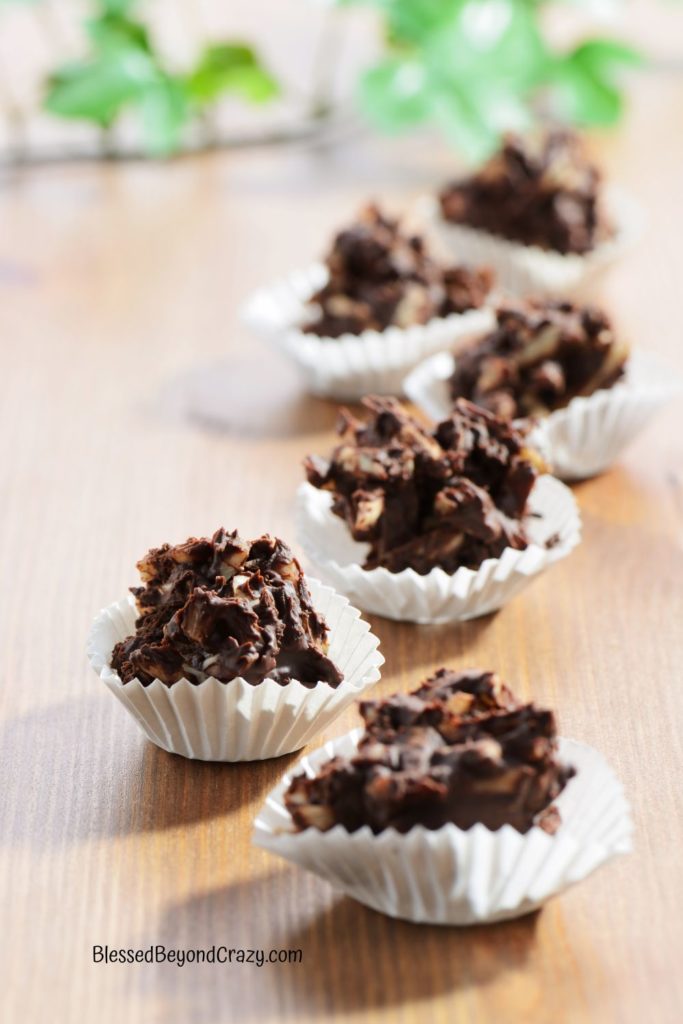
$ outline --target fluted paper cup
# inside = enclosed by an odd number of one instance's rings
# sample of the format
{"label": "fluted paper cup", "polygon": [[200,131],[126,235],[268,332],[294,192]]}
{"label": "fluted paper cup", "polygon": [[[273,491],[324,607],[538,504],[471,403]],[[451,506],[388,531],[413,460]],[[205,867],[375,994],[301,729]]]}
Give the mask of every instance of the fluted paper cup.
{"label": "fluted paper cup", "polygon": [[409,400],[436,422],[446,419],[452,414],[454,404],[451,397],[449,383],[455,368],[455,358],[450,352],[440,352],[425,360],[412,370],[405,380],[403,386],[404,393]]}
{"label": "fluted paper cup", "polygon": [[323,338],[302,332],[301,327],[311,316],[308,300],[327,282],[327,270],[321,263],[291,275],[274,286],[256,291],[243,308],[243,319],[251,329],[265,337],[283,351],[298,367],[309,391],[316,395],[346,401],[356,401],[368,394],[400,394],[404,378],[410,369],[431,353],[452,347],[482,331],[491,330],[495,319],[490,308],[486,307],[431,320],[426,324],[403,328],[392,326],[383,331],[367,330],[358,335],[347,334],[339,338]]}
{"label": "fluted paper cup", "polygon": [[611,388],[598,391],[591,396],[574,398],[566,408],[557,410],[541,421],[535,431],[541,445],[546,448],[555,473],[563,479],[573,480],[591,477],[608,469],[660,408],[681,393],[681,382],[662,364],[647,352],[635,351],[630,354],[624,379]]}
{"label": "fluted paper cup", "polygon": [[615,188],[605,190],[605,207],[615,228],[615,235],[584,255],[558,253],[501,238],[484,231],[446,221],[441,215],[439,203],[435,197],[423,197],[418,203],[419,214],[425,220],[449,257],[477,264],[487,264],[495,270],[498,286],[515,295],[542,294],[554,296],[585,296],[591,293],[605,271],[628,250],[641,233],[644,218],[639,205],[627,194]]}
{"label": "fluted paper cup", "polygon": [[[565,408],[554,411],[540,421],[529,436],[530,442],[537,445],[557,476],[568,481],[593,476],[609,468],[660,407],[681,392],[681,384],[669,370],[648,352],[636,350],[629,357],[624,378],[611,388],[599,390],[589,396],[574,398]],[[403,385],[410,400],[436,421],[449,416],[453,406],[448,382],[455,368],[456,359],[448,353],[440,353],[426,360],[411,372]]]}
{"label": "fluted paper cup", "polygon": [[390,916],[420,923],[464,925],[498,921],[529,913],[618,854],[630,852],[633,827],[629,808],[621,785],[601,755],[593,748],[569,739],[559,739],[559,758],[578,769],[556,801],[562,824],[553,836],[536,826],[524,835],[507,824],[495,832],[478,823],[466,831],[450,823],[434,831],[418,825],[403,835],[392,828],[374,835],[367,825],[351,834],[339,824],[325,833],[312,828],[296,833],[283,799],[292,777],[303,770],[312,777],[331,756],[352,756],[363,730],[355,730],[303,759],[272,791],[255,822],[254,843],[316,874],[361,903]]}
{"label": "fluted paper cup", "polygon": [[519,593],[533,578],[555,562],[567,556],[579,542],[581,526],[577,504],[570,490],[555,478],[543,474],[537,479],[529,499],[529,514],[525,524],[531,542],[525,550],[505,549],[500,558],[487,558],[477,570],[461,567],[452,575],[437,567],[423,576],[408,568],[395,574],[383,567],[368,569],[362,568],[370,546],[353,540],[345,522],[331,511],[332,495],[307,483],[301,485],[297,494],[297,529],[300,542],[317,573],[364,611],[396,620],[427,624],[454,622],[482,616],[498,609]]}
{"label": "fluted paper cup", "polygon": [[211,677],[196,685],[185,678],[169,686],[157,679],[146,687],[137,679],[124,684],[109,662],[114,645],[134,632],[137,613],[132,596],[101,610],[92,626],[87,651],[93,669],[132,716],[149,739],[167,751],[190,758],[214,761],[248,761],[276,757],[299,749],[321,731],[357,697],[380,678],[379,669],[384,660],[378,649],[379,641],[348,600],[310,577],[308,582],[316,610],[325,617],[329,628],[329,656],[345,676],[337,688],[320,681],[311,689],[294,680],[283,686],[270,679],[253,686],[240,677],[225,683]]}

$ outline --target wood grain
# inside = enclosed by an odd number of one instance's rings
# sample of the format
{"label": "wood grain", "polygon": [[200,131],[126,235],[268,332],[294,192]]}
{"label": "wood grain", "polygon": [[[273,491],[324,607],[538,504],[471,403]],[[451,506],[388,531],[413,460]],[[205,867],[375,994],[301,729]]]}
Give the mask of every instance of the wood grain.
{"label": "wood grain", "polygon": [[[417,627],[373,619],[387,659],[379,694],[408,689],[439,664],[495,666],[524,695],[558,708],[562,731],[601,749],[626,784],[637,824],[635,851],[528,918],[488,928],[442,929],[397,923],[336,895],[323,883],[250,846],[251,822],[267,791],[295,758],[242,766],[191,764],[152,747],[100,685],[85,662],[84,643],[92,616],[134,582],[133,563],[151,544],[236,524],[249,536],[267,529],[292,539],[292,499],[303,455],[329,446],[336,408],[303,395],[290,367],[242,330],[238,305],[250,288],[307,261],[369,193],[402,204],[444,176],[448,158],[431,140],[380,144],[360,139],[342,151],[269,153],[181,161],[171,166],[69,167],[8,178],[0,191],[0,316],[2,347],[0,564],[2,975],[4,1021],[117,1024],[303,1020],[422,1022],[678,1022],[683,1016],[682,820],[683,422],[679,405],[662,414],[610,473],[575,488],[586,526],[583,546],[497,615],[459,627]],[[680,308],[683,144],[683,82],[663,76],[642,80],[627,130],[597,147],[609,172],[637,193],[650,214],[649,232],[605,285],[604,300],[633,343],[658,352],[683,373]],[[254,966],[93,965],[91,945],[138,946],[163,942],[170,946],[301,947],[303,965]],[[340,735],[355,723],[350,711],[327,734]]]}

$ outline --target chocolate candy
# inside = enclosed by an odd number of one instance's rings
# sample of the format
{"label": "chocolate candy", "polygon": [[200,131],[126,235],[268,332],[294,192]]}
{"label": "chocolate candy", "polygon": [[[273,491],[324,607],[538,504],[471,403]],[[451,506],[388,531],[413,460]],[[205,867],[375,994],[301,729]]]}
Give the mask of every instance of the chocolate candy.
{"label": "chocolate candy", "polygon": [[376,206],[370,205],[360,214],[357,223],[337,235],[327,259],[329,278],[327,283],[310,301],[314,311],[312,320],[303,326],[304,331],[325,337],[336,338],[346,333],[358,334],[367,329],[380,331],[391,325],[406,327],[483,306],[492,285],[494,275],[486,268],[473,269],[459,265],[443,268],[429,256],[422,237],[402,233],[398,221],[383,216]]}
{"label": "chocolate candy", "polygon": [[110,663],[125,683],[137,677],[146,686],[156,678],[169,685],[184,677],[196,684],[211,676],[225,682],[240,676],[253,685],[267,678],[284,685],[294,679],[309,687],[322,680],[336,687],[342,680],[341,674],[327,656],[327,625],[314,609],[301,566],[283,542],[266,534],[254,541],[243,541],[236,533],[218,529],[211,539],[192,538],[174,547],[168,544],[152,550],[137,564],[144,585],[133,589],[139,613],[134,634],[115,646]]}
{"label": "chocolate candy", "polygon": [[395,573],[410,568],[423,575],[437,566],[454,573],[461,565],[476,569],[486,557],[499,557],[507,546],[523,550],[528,544],[524,520],[528,498],[539,471],[546,469],[536,453],[526,448],[522,431],[465,400],[457,401],[452,415],[432,430],[420,423],[394,398],[368,397],[363,403],[371,416],[366,424],[343,410],[339,427],[341,441],[328,460],[313,456],[304,461],[308,480],[314,486],[333,493],[332,511],[345,520],[354,539],[371,545],[364,566],[369,569],[382,566]]}
{"label": "chocolate candy", "polygon": [[599,201],[600,173],[587,159],[579,139],[567,131],[555,131],[547,134],[524,139],[511,135],[506,137],[503,147],[471,177],[452,182],[443,189],[439,197],[442,216],[447,221],[465,225],[511,240],[566,254],[585,254],[613,234],[613,229],[601,209]]}
{"label": "chocolate candy", "polygon": [[568,404],[575,396],[587,396],[600,389],[609,388],[622,377],[629,352],[627,345],[616,339],[607,315],[592,307],[581,307],[566,301],[528,301],[506,304],[497,310],[497,326],[490,332],[460,351],[456,358],[456,368],[450,381],[453,398],[465,397],[505,418],[545,415]]}
{"label": "chocolate candy", "polygon": [[315,777],[295,776],[285,794],[285,804],[298,830],[312,827],[325,831],[339,824],[351,832],[367,825],[375,834],[391,827],[404,834],[416,825],[435,830],[450,822],[465,830],[478,822],[493,830],[508,824],[524,834],[535,824],[553,833],[560,824],[559,812],[553,803],[575,771],[557,760],[556,722],[553,713],[530,704],[520,704],[495,673],[476,670],[459,672],[442,669],[410,694],[397,694],[384,700],[360,702],[360,711],[366,726],[354,757],[336,757],[324,764]]}

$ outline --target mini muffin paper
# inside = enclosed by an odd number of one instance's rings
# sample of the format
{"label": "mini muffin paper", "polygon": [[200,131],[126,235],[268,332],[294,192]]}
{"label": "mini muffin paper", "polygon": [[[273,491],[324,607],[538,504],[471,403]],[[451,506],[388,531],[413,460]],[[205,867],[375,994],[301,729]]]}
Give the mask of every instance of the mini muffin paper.
{"label": "mini muffin paper", "polygon": [[430,320],[427,324],[407,327],[389,326],[384,331],[367,330],[358,335],[347,334],[337,338],[325,338],[305,333],[300,327],[312,318],[308,300],[327,282],[328,272],[323,264],[315,264],[307,270],[296,272],[272,287],[256,291],[243,309],[243,319],[250,328],[280,348],[298,367],[309,390],[315,395],[353,402],[368,394],[399,394],[406,374],[418,363],[432,353],[446,349],[494,326],[494,317],[489,306]]}
{"label": "mini muffin paper", "polygon": [[[625,448],[644,427],[657,410],[682,391],[681,386],[666,368],[647,352],[635,350],[628,358],[625,377],[611,388],[599,390],[588,396],[574,398],[566,407],[554,411],[540,420],[530,436],[530,440],[541,450],[557,476],[567,480],[581,479],[596,475],[610,467]],[[453,405],[448,382],[454,370],[457,358],[448,353],[440,353],[426,360],[409,375],[403,385],[410,400],[432,418],[440,420],[450,415]]]}
{"label": "mini muffin paper", "polygon": [[92,624],[88,645],[88,656],[95,672],[136,721],[146,736],[164,750],[194,759],[231,762],[267,759],[298,750],[324,729],[365,690],[378,681],[384,659],[378,650],[379,642],[357,610],[331,588],[311,578],[307,579],[316,611],[323,615],[329,628],[329,655],[345,677],[336,689],[323,681],[309,688],[294,680],[283,686],[268,678],[254,686],[240,677],[225,683],[211,677],[196,685],[185,678],[169,686],[157,678],[146,687],[137,679],[124,684],[109,663],[114,644],[134,633],[137,611],[132,596],[103,609]]}
{"label": "mini muffin paper", "polygon": [[[300,485],[297,495],[297,529],[299,540],[316,572],[364,611],[392,619],[426,624],[453,622],[477,617],[495,611],[514,597],[539,573],[568,554],[579,543],[581,526],[577,504],[570,490],[555,478],[543,474],[536,480],[530,496],[526,524],[531,543],[522,551],[507,547],[500,558],[486,559],[477,570],[461,567],[452,575],[437,567],[423,576],[409,568],[395,574],[383,567],[368,569],[362,568],[370,545],[353,540],[345,522],[331,511],[332,495],[307,483]],[[556,542],[545,546],[552,537]]]}
{"label": "mini muffin paper", "polygon": [[643,215],[639,206],[629,195],[611,186],[604,191],[604,208],[615,227],[615,234],[585,254],[564,254],[506,239],[481,230],[447,221],[442,217],[438,199],[426,196],[418,201],[418,213],[429,225],[442,248],[452,258],[466,258],[470,263],[489,266],[496,272],[497,286],[521,297],[531,293],[558,296],[575,296],[591,292],[605,271],[632,246],[642,231]]}
{"label": "mini muffin paper", "polygon": [[298,833],[284,804],[284,794],[293,776],[303,771],[311,777],[333,756],[352,756],[363,731],[357,729],[304,758],[272,791],[255,822],[254,843],[320,876],[349,896],[382,913],[415,922],[448,925],[468,925],[521,916],[541,906],[547,900],[582,879],[616,855],[630,851],[633,825],[622,787],[600,753],[588,746],[569,739],[559,739],[559,758],[578,770],[555,802],[561,816],[561,826],[553,836],[536,826],[524,835],[507,824],[495,832],[478,823],[466,831],[450,824],[433,831],[418,825],[403,835],[392,828],[374,835],[367,825],[352,834],[339,824],[325,833],[311,827]]}

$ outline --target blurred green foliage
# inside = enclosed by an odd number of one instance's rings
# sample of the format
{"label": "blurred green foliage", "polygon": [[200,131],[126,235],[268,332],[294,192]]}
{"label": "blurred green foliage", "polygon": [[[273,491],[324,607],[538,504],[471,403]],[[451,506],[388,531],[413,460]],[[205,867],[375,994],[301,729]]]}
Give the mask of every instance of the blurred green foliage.
{"label": "blurred green foliage", "polygon": [[551,0],[337,0],[340,5],[360,4],[377,8],[385,23],[387,54],[363,76],[360,88],[361,105],[368,116],[384,132],[399,132],[423,122],[433,121],[452,143],[474,161],[485,157],[497,144],[503,129],[525,130],[543,113],[581,126],[614,125],[622,114],[623,98],[617,82],[623,68],[636,65],[642,60],[635,50],[611,39],[590,39],[563,53],[551,48],[543,32],[543,12]]}
{"label": "blurred green foliage", "polygon": [[[474,161],[483,158],[498,144],[502,131],[528,129],[540,116],[550,116],[581,126],[614,125],[621,116],[624,102],[619,80],[623,70],[642,61],[636,50],[609,38],[593,38],[561,51],[551,45],[544,31],[544,12],[562,0],[336,0],[338,7],[360,5],[377,9],[384,27],[385,54],[363,74],[359,89],[361,108],[379,129],[393,134],[427,122],[435,123],[449,142]],[[265,103],[280,93],[278,85],[251,47],[240,42],[219,42],[207,47],[190,70],[180,74],[168,66],[136,11],[139,0],[91,0],[94,15],[85,22],[89,50],[84,60],[59,67],[46,83],[45,108],[55,114],[111,126],[123,111],[135,110],[142,121],[144,141],[151,154],[164,155],[179,149],[186,125],[228,93],[251,103]],[[598,0],[571,0],[575,5],[590,9]]]}
{"label": "blurred green foliage", "polygon": [[200,56],[195,66],[183,75],[169,70],[155,46],[145,25],[131,15],[137,0],[97,0],[95,15],[86,22],[90,51],[85,60],[58,68],[48,79],[44,104],[47,110],[63,117],[88,120],[104,127],[110,126],[123,110],[134,109],[141,119],[146,147],[153,155],[166,155],[180,147],[183,129],[191,119],[204,111],[221,96],[230,93],[254,103],[266,102],[278,93],[278,86],[251,48],[241,43],[220,43],[209,46]]}

